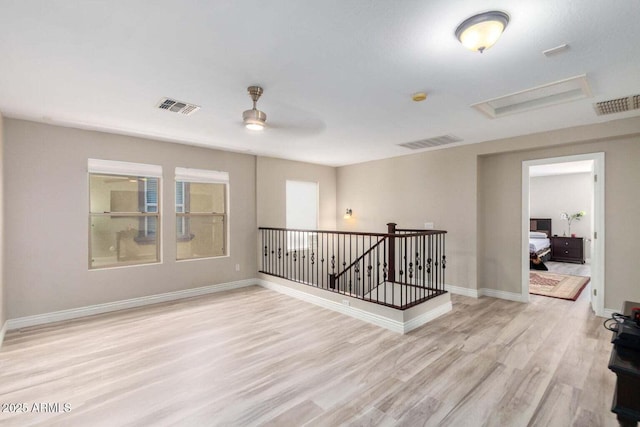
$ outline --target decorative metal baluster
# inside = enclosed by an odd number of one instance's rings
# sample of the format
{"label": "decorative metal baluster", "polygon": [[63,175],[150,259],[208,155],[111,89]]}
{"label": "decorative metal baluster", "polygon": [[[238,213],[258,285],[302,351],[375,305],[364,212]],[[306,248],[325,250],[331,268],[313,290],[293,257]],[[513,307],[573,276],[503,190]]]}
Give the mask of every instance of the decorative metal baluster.
{"label": "decorative metal baluster", "polygon": [[388,271],[387,264],[385,261],[383,264],[383,278],[386,284],[387,275]]}
{"label": "decorative metal baluster", "polygon": [[315,280],[314,281],[314,277],[315,269],[314,271],[315,265],[315,250],[312,250],[311,254],[310,255],[310,261],[311,265],[310,269],[311,273],[311,283],[317,286],[317,284]]}
{"label": "decorative metal baluster", "polygon": [[[278,247],[277,255],[278,257],[278,275],[282,275],[284,271],[284,259],[282,256],[282,249],[279,245]],[[283,242],[278,242],[278,244],[281,244]]]}
{"label": "decorative metal baluster", "polygon": [[[411,303],[413,303],[418,300],[417,299],[417,295],[416,288],[417,287],[413,286],[410,289],[411,299]],[[415,250],[416,236],[412,236],[410,242],[411,254],[415,254]],[[410,265],[410,282],[412,285],[416,285],[414,278],[413,271],[413,265]],[[415,256],[412,260],[412,264],[415,260]]]}
{"label": "decorative metal baluster", "polygon": [[436,286],[438,289],[440,287],[439,274],[439,262],[438,262],[440,254],[439,247],[440,244],[439,239],[440,241],[439,236],[436,236],[435,246],[434,251],[435,249],[434,258],[434,278]]}
{"label": "decorative metal baluster", "polygon": [[[403,309],[443,293],[447,263],[445,248],[446,231],[396,230],[391,222],[388,228],[394,228],[394,233],[378,234],[339,232],[324,233],[317,231],[260,228],[261,272],[274,275],[316,287],[329,288],[337,292]],[[400,244],[396,243],[397,238],[404,240]],[[325,285],[328,277],[329,285]]]}
{"label": "decorative metal baluster", "polygon": [[442,254],[443,252],[442,259],[442,267],[443,271],[442,272],[442,285],[440,289],[440,291],[444,291],[445,277],[446,261],[446,257],[445,252],[446,254],[445,247],[446,235],[442,234]]}
{"label": "decorative metal baluster", "polygon": [[269,242],[270,249],[269,250],[269,272],[272,273],[276,273],[275,264],[275,255],[274,257],[275,252],[274,247],[275,233],[271,231],[270,231],[268,240]]}
{"label": "decorative metal baluster", "polygon": [[306,232],[301,232],[301,243],[300,241],[301,246],[299,248],[300,253],[299,256],[300,260],[299,267],[300,279],[303,283],[305,280],[305,273],[304,269],[305,265],[305,253],[307,249],[306,246],[305,238]]}
{"label": "decorative metal baluster", "polygon": [[306,231],[302,233],[302,243],[303,247],[301,249],[301,279],[304,283],[308,283],[308,278],[306,275],[306,270],[307,270],[306,266],[307,254],[309,248],[308,245],[309,244],[308,239],[308,234]]}
{"label": "decorative metal baluster", "polygon": [[268,251],[268,247],[266,244],[264,247],[263,257],[264,255],[263,267],[264,265],[263,269],[270,272],[268,267],[266,267],[267,263]]}
{"label": "decorative metal baluster", "polygon": [[[340,246],[338,246],[338,253],[339,257],[338,262],[340,265],[340,252],[342,256],[343,261],[341,265],[342,265],[342,271],[345,271],[346,263],[344,259],[346,256],[346,236],[342,235],[342,251],[341,253],[340,250]],[[343,285],[342,289],[343,293],[345,292],[345,288]]]}
{"label": "decorative metal baluster", "polygon": [[318,275],[318,280],[322,288],[325,288],[325,284],[326,276],[324,273],[324,243],[326,238],[323,233],[319,233],[319,246],[318,257],[319,257],[317,266],[318,272],[317,277]]}
{"label": "decorative metal baluster", "polygon": [[[421,261],[420,252],[416,252],[416,283],[420,286],[418,295],[420,299],[424,298],[424,284],[422,280],[423,279],[422,274],[422,268]],[[418,247],[422,246],[420,244],[423,239],[422,240],[422,236],[418,242]]]}
{"label": "decorative metal baluster", "polygon": [[[355,276],[355,293],[358,294],[358,291],[359,287],[358,287],[360,268],[360,264],[359,262],[354,266]],[[350,290],[351,292],[351,289]]]}

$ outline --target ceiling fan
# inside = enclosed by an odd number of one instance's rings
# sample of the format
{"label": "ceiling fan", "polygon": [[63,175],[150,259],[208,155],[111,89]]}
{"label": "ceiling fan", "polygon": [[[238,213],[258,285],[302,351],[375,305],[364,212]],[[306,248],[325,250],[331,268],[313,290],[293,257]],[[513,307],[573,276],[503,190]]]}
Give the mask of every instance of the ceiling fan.
{"label": "ceiling fan", "polygon": [[[267,115],[262,111],[257,109],[257,103],[264,91],[262,87],[254,85],[247,88],[247,91],[253,102],[253,108],[243,112],[243,124],[245,128],[255,132],[256,135],[262,131],[275,131],[281,136],[287,135],[292,136],[306,136],[316,134],[322,132],[325,128],[325,123],[316,117],[315,114],[292,106],[282,102],[272,102],[269,107],[274,109],[275,122],[271,121],[268,127],[266,125]],[[278,121],[278,117],[284,117],[285,121]]]}
{"label": "ceiling fan", "polygon": [[256,106],[258,100],[263,92],[262,87],[258,86],[249,86],[247,90],[253,102],[253,108],[249,110],[243,111],[243,121],[247,129],[255,131],[259,131],[264,130],[265,125],[267,117],[265,113],[257,109]]}

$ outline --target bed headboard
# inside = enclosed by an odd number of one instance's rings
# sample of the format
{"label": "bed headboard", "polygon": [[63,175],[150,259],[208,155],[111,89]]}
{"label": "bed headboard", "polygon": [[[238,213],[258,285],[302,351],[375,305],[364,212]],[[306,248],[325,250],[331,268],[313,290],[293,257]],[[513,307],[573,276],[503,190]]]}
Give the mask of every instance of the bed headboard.
{"label": "bed headboard", "polygon": [[530,231],[545,232],[549,238],[552,236],[552,220],[549,218],[530,218]]}

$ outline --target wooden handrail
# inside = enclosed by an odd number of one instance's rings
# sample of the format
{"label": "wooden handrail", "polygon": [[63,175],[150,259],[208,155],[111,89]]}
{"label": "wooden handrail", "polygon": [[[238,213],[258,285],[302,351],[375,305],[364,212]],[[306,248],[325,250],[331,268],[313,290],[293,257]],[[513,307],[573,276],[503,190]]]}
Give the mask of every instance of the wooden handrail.
{"label": "wooden handrail", "polygon": [[349,235],[380,237],[393,237],[400,238],[423,235],[446,234],[448,231],[440,230],[421,230],[417,229],[413,230],[405,229],[398,229],[395,231],[408,231],[414,233],[410,236],[404,234],[359,232],[340,231],[328,230],[298,229],[296,229],[273,227],[259,227],[258,230],[267,230],[280,231],[297,232],[320,233],[328,234]]}

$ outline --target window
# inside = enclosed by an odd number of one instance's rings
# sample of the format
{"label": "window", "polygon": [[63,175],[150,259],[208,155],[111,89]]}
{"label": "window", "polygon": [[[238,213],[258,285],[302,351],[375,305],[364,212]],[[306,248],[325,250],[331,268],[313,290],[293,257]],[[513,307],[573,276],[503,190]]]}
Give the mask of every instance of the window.
{"label": "window", "polygon": [[177,259],[181,260],[225,256],[228,252],[227,237],[228,173],[196,169],[176,168],[175,201],[177,249]]}
{"label": "window", "polygon": [[[295,229],[316,230],[318,221],[318,184],[314,182],[294,181],[286,180],[286,229]],[[314,238],[314,234],[310,233],[304,233],[288,232],[288,250],[307,249],[312,242],[307,241],[309,237]]]}
{"label": "window", "polygon": [[123,162],[89,159],[88,163],[89,179],[90,218],[89,249],[89,269],[127,265],[146,264],[160,261],[160,233],[159,192],[162,170],[160,166]]}

